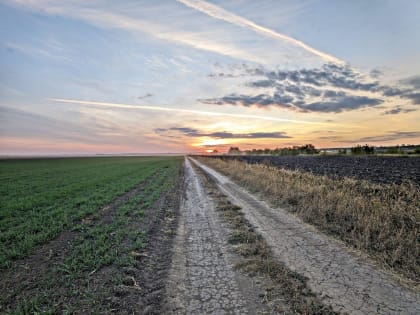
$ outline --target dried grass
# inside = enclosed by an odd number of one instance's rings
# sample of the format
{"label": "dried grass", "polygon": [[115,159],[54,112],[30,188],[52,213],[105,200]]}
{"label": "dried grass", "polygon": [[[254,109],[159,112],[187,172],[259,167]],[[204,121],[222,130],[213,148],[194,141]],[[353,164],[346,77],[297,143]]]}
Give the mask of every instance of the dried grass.
{"label": "dried grass", "polygon": [[368,253],[373,258],[384,266],[393,270],[414,281],[419,282],[420,267],[419,258],[420,196],[420,187],[411,182],[391,185],[377,184],[366,181],[346,178],[342,179],[334,179],[305,172],[288,170],[264,165],[252,165],[236,160],[228,161],[212,158],[200,158],[201,161],[233,179],[252,191],[259,194],[276,206],[281,206],[295,213],[305,221],[316,226],[325,232],[334,235],[355,248]]}
{"label": "dried grass", "polygon": [[217,205],[216,209],[221,217],[227,222],[230,228],[229,243],[233,244],[236,252],[244,258],[236,263],[235,267],[252,277],[258,275],[265,277],[268,281],[263,300],[269,307],[272,313],[277,314],[315,314],[319,315],[323,314],[328,315],[336,314],[331,307],[323,304],[318,295],[311,291],[307,283],[307,278],[287,268],[284,263],[274,258],[273,254],[266,242],[260,234],[256,232],[252,225],[248,222],[240,208],[229,201],[227,197],[220,192],[210,177],[206,176],[201,170],[197,169],[202,178],[207,190]]}

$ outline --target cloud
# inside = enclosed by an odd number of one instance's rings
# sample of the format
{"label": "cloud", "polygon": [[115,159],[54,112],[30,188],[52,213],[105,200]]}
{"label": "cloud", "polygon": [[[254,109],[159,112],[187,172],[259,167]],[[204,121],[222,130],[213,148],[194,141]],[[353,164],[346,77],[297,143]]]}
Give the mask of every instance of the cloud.
{"label": "cloud", "polygon": [[238,114],[227,113],[210,111],[194,110],[187,109],[181,108],[165,107],[157,106],[137,105],[117,103],[90,101],[67,99],[51,98],[50,101],[61,103],[81,105],[84,106],[90,106],[106,108],[122,109],[131,110],[147,110],[152,111],[175,112],[189,114],[193,114],[207,116],[215,116],[240,118],[282,122],[290,122],[304,124],[310,124],[320,125],[324,124],[320,122],[313,122],[301,120],[296,120],[290,119],[256,115]]}
{"label": "cloud", "polygon": [[420,89],[420,75],[418,76],[414,76],[404,79],[400,81],[402,84],[409,85],[416,89]]}
{"label": "cloud", "polygon": [[390,141],[403,139],[414,138],[420,138],[420,132],[414,131],[394,131],[392,132],[387,133],[389,134],[375,136],[365,137],[359,139],[354,142],[373,142]]}
{"label": "cloud", "polygon": [[268,71],[261,73],[261,68],[258,68],[254,75],[265,75],[269,81],[277,82],[288,81],[297,84],[310,84],[318,87],[327,86],[353,90],[372,91],[380,85],[377,81],[371,82],[362,82],[363,78],[351,68],[347,65],[338,65],[329,63],[322,66],[322,68],[306,69],[287,71]]}
{"label": "cloud", "polygon": [[312,47],[302,42],[284,34],[279,33],[273,30],[269,29],[247,19],[232,13],[216,5],[200,0],[177,0],[187,6],[206,14],[207,15],[217,19],[225,21],[232,24],[252,30],[263,35],[289,43],[321,58],[325,61],[340,64],[344,63],[343,61],[333,56]]}
{"label": "cloud", "polygon": [[35,56],[43,58],[50,60],[72,62],[72,52],[65,48],[63,44],[57,41],[51,40],[43,40],[42,42],[26,43],[6,43],[5,45],[8,52],[13,53],[17,52],[23,54],[33,57]]}
{"label": "cloud", "polygon": [[400,106],[398,106],[396,107],[391,109],[384,112],[383,115],[396,115],[402,113],[407,113],[416,111],[416,109],[408,108],[404,108]]}
{"label": "cloud", "polygon": [[90,143],[103,143],[104,139],[98,136],[106,133],[110,134],[114,134],[121,130],[115,126],[105,125],[95,120],[88,124],[80,124],[65,120],[57,119],[37,113],[15,108],[0,106],[0,134],[5,137],[47,138],[49,139],[66,140],[78,141]]}
{"label": "cloud", "polygon": [[222,98],[216,99],[200,99],[199,101],[206,104],[223,105],[227,104],[232,105],[241,105],[245,107],[249,107],[253,106],[261,108],[272,106],[283,108],[295,108],[295,106],[289,103],[293,101],[293,98],[286,95],[282,96],[278,94],[273,95],[261,94],[256,96],[238,95],[230,95]]}
{"label": "cloud", "polygon": [[420,92],[415,92],[417,93],[408,93],[401,96],[402,97],[407,98],[411,100],[412,104],[419,105],[420,105]]}
{"label": "cloud", "polygon": [[378,88],[378,92],[379,91],[385,96],[390,96],[388,97],[395,96],[401,96],[408,92],[409,90],[393,87],[386,86],[382,86]]}
{"label": "cloud", "polygon": [[[420,91],[397,86],[382,85],[379,81],[372,79],[357,72],[347,65],[339,65],[330,63],[317,68],[294,70],[268,70],[261,67],[251,68],[247,66],[242,66],[242,73],[235,72],[235,76],[247,76],[252,79],[244,84],[248,88],[259,89],[259,93],[239,94],[234,93],[218,98],[198,99],[202,103],[218,105],[235,105],[250,107],[281,108],[301,112],[313,112],[336,113],[370,107],[374,107],[385,102],[389,97],[396,97],[408,99],[414,104],[420,104]],[[403,81],[416,87],[420,77],[413,77]],[[226,77],[227,73],[219,72],[218,78]],[[409,112],[413,110],[401,110],[398,112]],[[261,93],[261,90],[268,90],[268,92]]]}
{"label": "cloud", "polygon": [[97,2],[72,1],[38,0],[27,1],[19,0],[10,0],[9,3],[31,10],[54,16],[60,15],[79,19],[101,28],[121,29],[132,32],[140,32],[154,37],[161,40],[184,45],[197,49],[219,54],[261,64],[267,64],[266,60],[228,41],[221,39],[217,36],[211,36],[207,33],[201,32],[180,30],[168,25],[167,23],[156,23],[157,18],[153,22],[138,18],[131,17],[127,11],[119,10],[117,5],[111,9]]}
{"label": "cloud", "polygon": [[308,104],[302,105],[302,108],[308,111],[315,112],[331,112],[338,113],[344,111],[348,111],[366,107],[373,107],[378,105],[382,103],[383,101],[379,99],[371,98],[364,96],[342,96],[330,101],[313,102]]}
{"label": "cloud", "polygon": [[325,101],[306,103],[289,95],[273,94],[275,95],[261,94],[255,96],[239,95],[231,95],[217,99],[208,99],[200,100],[202,103],[218,105],[240,105],[245,107],[249,107],[253,106],[261,108],[268,107],[273,107],[287,109],[299,112],[313,112],[336,113],[353,110],[366,107],[374,107],[384,102],[380,99],[363,96],[351,96],[344,93],[332,93],[330,92],[328,97],[325,97]]}
{"label": "cloud", "polygon": [[144,99],[149,98],[153,96],[154,96],[154,94],[148,93],[147,93],[143,95],[138,97],[138,99]]}
{"label": "cloud", "polygon": [[156,128],[155,132],[159,134],[169,133],[174,131],[182,134],[189,137],[209,137],[223,139],[267,139],[271,138],[273,139],[288,138],[292,138],[284,132],[266,132],[244,133],[233,133],[224,131],[218,132],[203,132],[196,129],[191,128],[187,127],[172,127],[167,129],[161,128]]}
{"label": "cloud", "polygon": [[371,77],[376,79],[382,76],[383,74],[384,73],[380,70],[378,69],[375,69],[371,70],[369,74]]}

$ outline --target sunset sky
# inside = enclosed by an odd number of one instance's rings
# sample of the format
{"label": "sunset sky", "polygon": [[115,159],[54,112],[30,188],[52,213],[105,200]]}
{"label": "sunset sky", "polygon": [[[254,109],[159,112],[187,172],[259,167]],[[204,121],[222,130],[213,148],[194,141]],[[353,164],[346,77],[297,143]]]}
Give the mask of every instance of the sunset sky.
{"label": "sunset sky", "polygon": [[222,152],[231,146],[238,146],[242,149],[283,147],[311,143],[318,147],[347,147],[359,144],[383,145],[420,144],[420,1],[414,0],[307,0],[234,0],[230,1],[172,0],[164,1],[114,0],[0,0],[0,154],[170,153],[202,152],[215,149]]}

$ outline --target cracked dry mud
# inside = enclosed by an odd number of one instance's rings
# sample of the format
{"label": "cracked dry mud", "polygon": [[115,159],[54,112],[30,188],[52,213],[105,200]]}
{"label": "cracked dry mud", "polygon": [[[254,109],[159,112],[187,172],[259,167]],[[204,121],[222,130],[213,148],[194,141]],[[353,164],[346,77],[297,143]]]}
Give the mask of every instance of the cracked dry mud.
{"label": "cracked dry mud", "polygon": [[341,243],[322,234],[312,227],[306,224],[291,214],[281,209],[274,209],[239,186],[226,177],[197,161],[193,160],[201,169],[214,179],[219,189],[228,196],[231,201],[242,208],[246,218],[257,230],[264,237],[278,259],[282,261],[291,269],[308,277],[308,283],[312,290],[321,295],[324,303],[332,306],[335,311],[353,314],[420,314],[419,293],[398,284],[392,277],[377,269],[370,261],[354,251],[347,248]]}
{"label": "cracked dry mud", "polygon": [[215,211],[214,203],[205,191],[198,175],[192,167],[190,161],[186,158],[185,165],[185,194],[181,203],[178,229],[175,241],[174,255],[167,288],[167,296],[164,308],[166,313],[177,314],[253,314],[257,312],[255,308],[260,302],[247,293],[251,287],[257,297],[258,288],[253,288],[254,283],[240,275],[233,267],[234,261],[233,254],[227,249],[227,230],[220,221]]}

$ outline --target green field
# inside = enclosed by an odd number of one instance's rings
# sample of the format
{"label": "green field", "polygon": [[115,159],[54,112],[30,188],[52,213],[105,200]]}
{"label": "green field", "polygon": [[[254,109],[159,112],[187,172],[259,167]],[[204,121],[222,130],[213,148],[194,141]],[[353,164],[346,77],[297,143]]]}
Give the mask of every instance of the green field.
{"label": "green field", "polygon": [[[173,193],[178,182],[183,158],[178,157],[103,157],[99,158],[68,158],[58,159],[0,160],[1,197],[0,220],[0,269],[4,271],[0,283],[0,291],[8,292],[0,297],[0,313],[21,314],[38,313],[77,313],[86,308],[101,313],[104,309],[107,299],[114,294],[111,290],[125,282],[121,269],[136,265],[136,254],[143,249],[147,241],[148,222],[143,222],[146,211],[149,218],[158,217],[159,206],[155,204],[167,195]],[[101,285],[100,281],[108,282],[107,286]],[[52,257],[42,257],[46,254]]]}
{"label": "green field", "polygon": [[15,160],[0,160],[0,268],[9,267],[13,260],[26,256],[38,245],[55,238],[62,230],[71,228],[75,222],[90,214],[94,214],[96,210],[110,202],[119,195],[129,190],[134,186],[151,177],[156,177],[156,173],[170,172],[179,167],[180,163],[180,158],[158,157],[103,157],[99,158],[73,158],[51,159]]}

